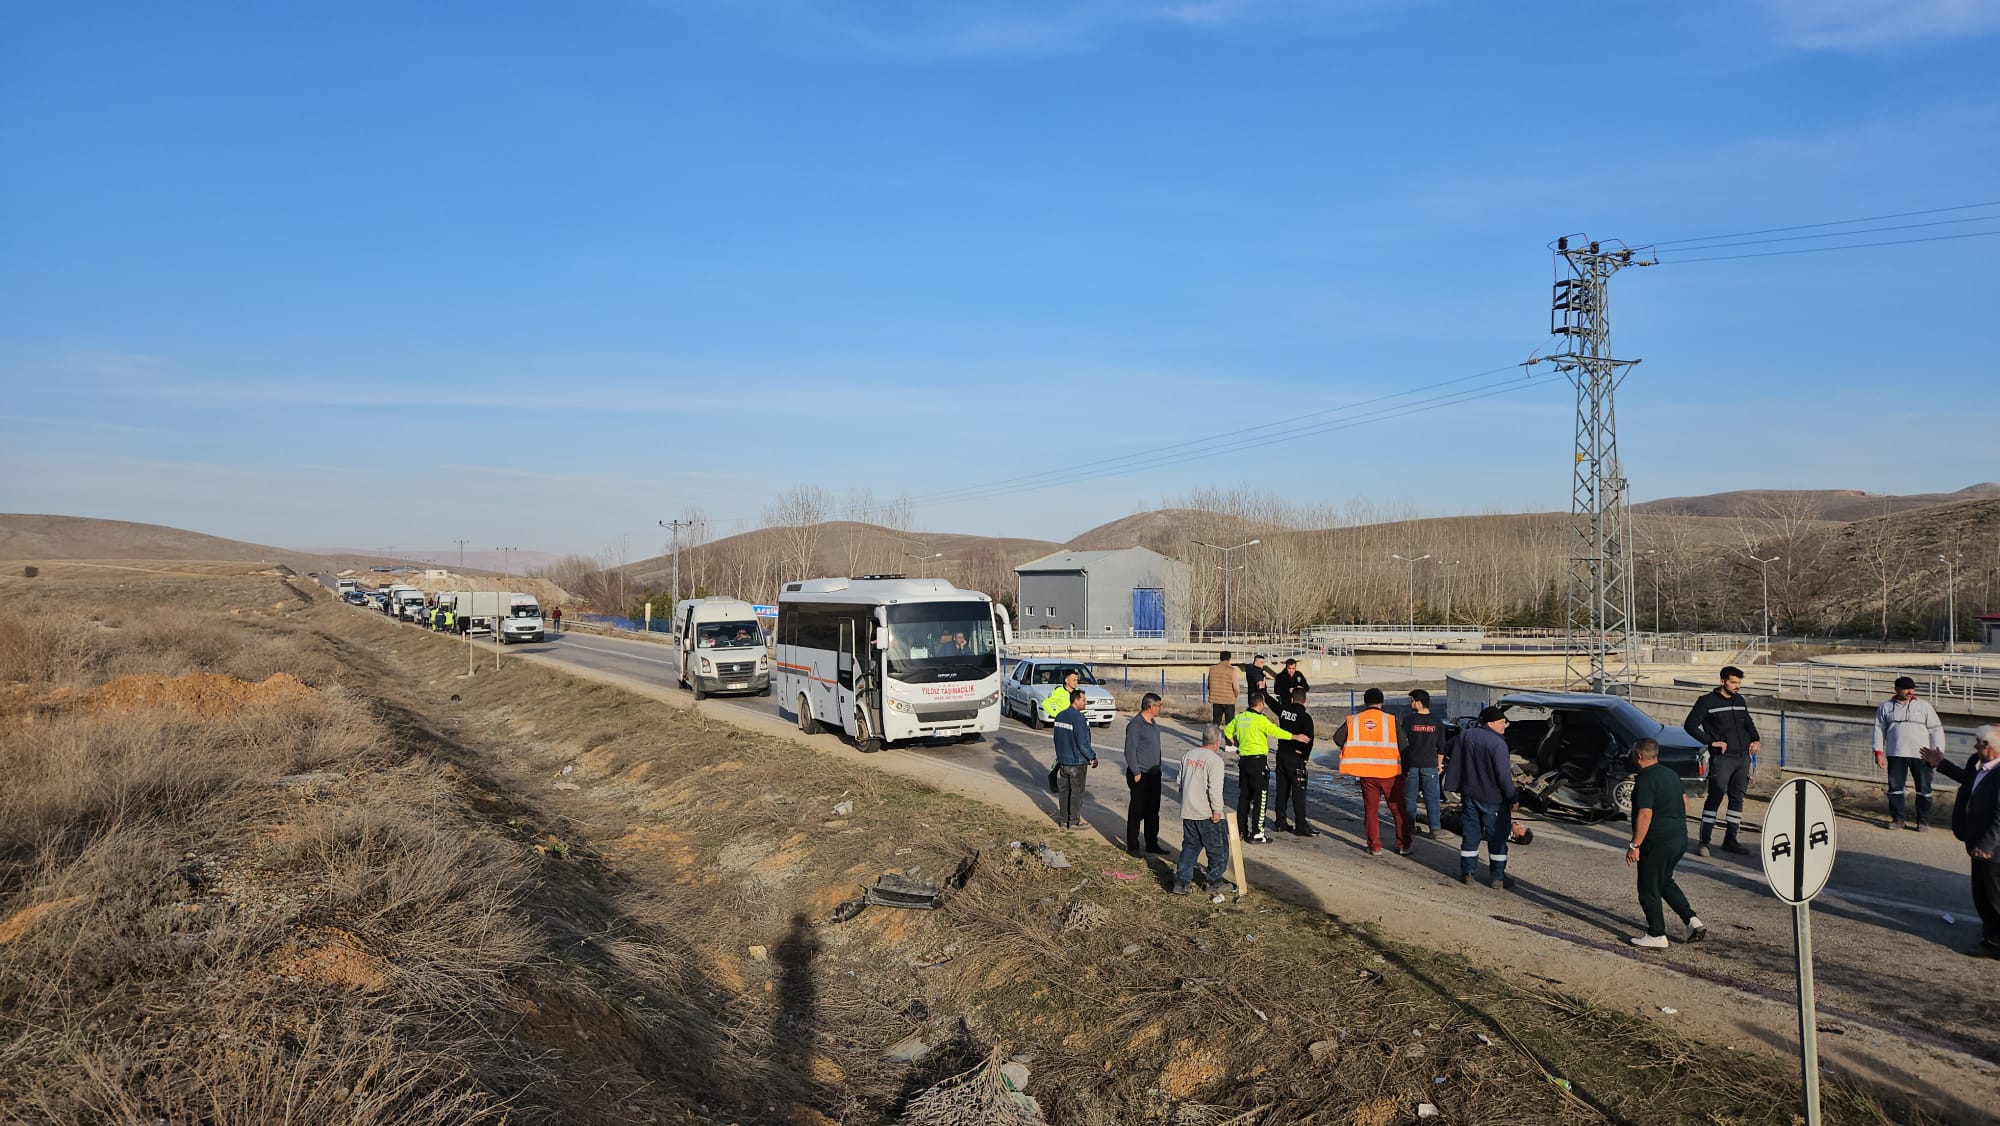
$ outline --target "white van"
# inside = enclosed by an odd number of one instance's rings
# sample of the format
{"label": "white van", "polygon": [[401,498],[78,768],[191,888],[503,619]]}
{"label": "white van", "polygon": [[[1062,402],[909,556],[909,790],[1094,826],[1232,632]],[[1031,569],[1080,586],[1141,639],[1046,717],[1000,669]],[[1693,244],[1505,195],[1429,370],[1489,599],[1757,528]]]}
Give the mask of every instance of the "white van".
{"label": "white van", "polygon": [[413,622],[420,621],[428,605],[426,595],[418,588],[407,586],[395,588],[392,594],[395,615],[402,619]]}
{"label": "white van", "polygon": [[676,607],[673,623],[673,637],[677,654],[680,683],[690,689],[698,700],[715,693],[753,693],[767,696],[770,691],[769,657],[753,604],[726,596],[683,600]]}
{"label": "white van", "polygon": [[513,593],[508,596],[508,607],[506,617],[502,620],[500,636],[503,643],[513,643],[519,641],[542,643],[545,636],[544,622],[538,602],[534,596],[521,593]]}

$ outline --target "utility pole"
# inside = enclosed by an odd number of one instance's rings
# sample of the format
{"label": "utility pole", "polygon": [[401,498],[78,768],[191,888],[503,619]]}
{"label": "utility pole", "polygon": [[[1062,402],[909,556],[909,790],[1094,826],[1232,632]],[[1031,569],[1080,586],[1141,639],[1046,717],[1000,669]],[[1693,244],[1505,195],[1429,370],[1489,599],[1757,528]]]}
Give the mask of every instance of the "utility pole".
{"label": "utility pole", "polygon": [[495,549],[503,554],[503,575],[511,579],[511,553],[516,549],[512,547],[500,547]]}
{"label": "utility pole", "polygon": [[1947,655],[1955,655],[1955,579],[1956,561],[1941,554],[1937,556],[1938,561],[1945,564],[1947,569],[1947,619],[1946,624]]}
{"label": "utility pole", "polygon": [[1760,573],[1762,585],[1763,617],[1763,635],[1768,646],[1771,635],[1771,621],[1768,594],[1768,564],[1780,560],[1780,555],[1764,559],[1751,554],[1749,558],[1760,565]]}
{"label": "utility pole", "polygon": [[453,542],[457,545],[459,556],[458,564],[462,571],[464,567],[464,553],[465,545],[470,541],[467,539],[455,539]]}
{"label": "utility pole", "polygon": [[1649,247],[1637,250],[1615,240],[1603,242],[1565,236],[1551,245],[1561,277],[1554,283],[1550,332],[1563,340],[1561,352],[1529,362],[1551,361],[1576,387],[1576,406],[1568,580],[1564,619],[1566,676],[1570,684],[1602,693],[1628,677],[1634,658],[1631,534],[1627,487],[1617,449],[1614,391],[1638,360],[1617,360],[1611,353],[1607,282],[1624,267],[1658,264]]}
{"label": "utility pole", "polygon": [[1392,552],[1391,558],[1405,562],[1408,566],[1408,632],[1407,639],[1411,675],[1414,677],[1416,668],[1414,659],[1416,644],[1414,626],[1414,568],[1417,563],[1431,558],[1431,552],[1417,557],[1406,557]]}
{"label": "utility pole", "polygon": [[1223,557],[1222,569],[1225,577],[1225,606],[1224,633],[1226,638],[1232,634],[1231,607],[1231,578],[1230,555],[1235,551],[1260,544],[1262,539],[1253,539],[1244,543],[1226,548],[1200,541],[1193,541],[1196,545],[1219,551]]}
{"label": "utility pole", "polygon": [[1656,549],[1647,549],[1643,554],[1651,566],[1654,580],[1654,596],[1655,610],[1654,633],[1656,637],[1661,633],[1661,592],[1659,566],[1659,558],[1660,552]]}
{"label": "utility pole", "polygon": [[679,599],[678,575],[679,565],[679,536],[681,528],[692,528],[706,522],[698,520],[687,520],[676,519],[656,521],[661,527],[670,529],[672,536],[672,597],[670,601],[677,606]]}

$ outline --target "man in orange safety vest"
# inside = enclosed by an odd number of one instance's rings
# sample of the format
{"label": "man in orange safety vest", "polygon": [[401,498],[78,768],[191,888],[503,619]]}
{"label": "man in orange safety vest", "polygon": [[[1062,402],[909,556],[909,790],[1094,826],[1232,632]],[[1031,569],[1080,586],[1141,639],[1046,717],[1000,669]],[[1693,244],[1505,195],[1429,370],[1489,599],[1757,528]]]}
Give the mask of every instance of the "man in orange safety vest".
{"label": "man in orange safety vest", "polygon": [[1380,857],[1382,850],[1377,807],[1386,800],[1393,817],[1397,855],[1408,855],[1412,850],[1411,819],[1404,806],[1405,792],[1401,763],[1408,735],[1382,707],[1384,696],[1379,688],[1366,689],[1363,709],[1349,716],[1345,723],[1335,730],[1334,741],[1341,749],[1339,772],[1357,779],[1363,799],[1363,823],[1369,855]]}

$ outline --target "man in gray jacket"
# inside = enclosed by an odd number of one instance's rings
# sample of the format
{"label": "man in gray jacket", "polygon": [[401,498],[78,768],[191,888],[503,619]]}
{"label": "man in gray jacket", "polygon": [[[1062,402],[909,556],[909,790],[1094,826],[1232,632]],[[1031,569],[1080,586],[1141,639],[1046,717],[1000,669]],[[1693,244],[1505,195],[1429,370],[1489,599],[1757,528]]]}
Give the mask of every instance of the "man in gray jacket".
{"label": "man in gray jacket", "polygon": [[[1149,692],[1142,697],[1140,710],[1128,723],[1124,739],[1125,774],[1130,793],[1125,849],[1133,856],[1142,856],[1146,853],[1165,854],[1168,850],[1159,844],[1162,768],[1160,734],[1157,721],[1163,699],[1157,694]],[[1141,842],[1142,827],[1144,836],[1143,853]]]}
{"label": "man in gray jacket", "polygon": [[1188,894],[1194,876],[1199,853],[1206,852],[1206,890],[1231,895],[1238,889],[1226,878],[1229,860],[1224,785],[1225,765],[1220,754],[1221,728],[1211,723],[1204,728],[1201,746],[1187,753],[1181,764],[1181,813],[1183,832],[1172,894]]}
{"label": "man in gray jacket", "polygon": [[1872,741],[1876,766],[1888,768],[1888,829],[1903,828],[1906,781],[1913,779],[1917,793],[1913,829],[1925,831],[1932,802],[1932,769],[1921,755],[1922,750],[1945,748],[1945,733],[1940,718],[1932,705],[1917,696],[1915,680],[1905,675],[1894,680],[1894,696],[1879,706],[1874,719]]}

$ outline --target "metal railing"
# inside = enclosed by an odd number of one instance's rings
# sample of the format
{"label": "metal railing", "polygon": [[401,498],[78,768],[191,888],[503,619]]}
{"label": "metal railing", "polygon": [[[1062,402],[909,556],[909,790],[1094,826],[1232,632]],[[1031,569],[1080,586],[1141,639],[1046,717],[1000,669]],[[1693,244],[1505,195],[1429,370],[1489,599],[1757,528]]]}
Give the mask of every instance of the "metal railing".
{"label": "metal railing", "polygon": [[2000,709],[2000,667],[1962,662],[1928,667],[1838,665],[1821,662],[1789,662],[1773,668],[1775,687],[1780,695],[1811,701],[1863,705],[1878,704],[1893,693],[1895,679],[1906,675],[1915,681],[1920,694],[1938,704],[1947,704],[1965,712],[1978,708]]}

